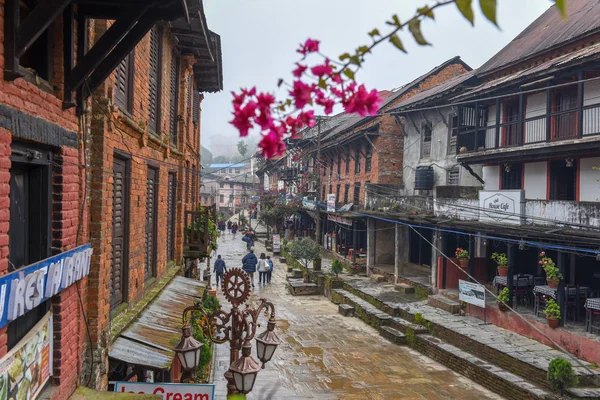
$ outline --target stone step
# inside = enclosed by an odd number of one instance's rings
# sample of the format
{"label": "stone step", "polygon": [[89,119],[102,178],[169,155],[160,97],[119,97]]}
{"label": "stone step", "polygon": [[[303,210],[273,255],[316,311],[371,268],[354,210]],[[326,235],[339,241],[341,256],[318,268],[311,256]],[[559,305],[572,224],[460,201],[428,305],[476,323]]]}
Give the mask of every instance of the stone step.
{"label": "stone step", "polygon": [[353,316],[355,311],[354,307],[348,304],[340,304],[338,307],[338,312],[344,316]]}
{"label": "stone step", "polygon": [[393,343],[400,345],[406,345],[407,342],[405,334],[389,326],[380,326],[380,335]]}
{"label": "stone step", "polygon": [[414,294],[415,292],[415,288],[407,284],[403,283],[400,283],[395,285],[395,290],[402,293],[407,294]]}
{"label": "stone step", "polygon": [[280,257],[279,260],[280,263],[286,263],[287,261],[285,257]]}
{"label": "stone step", "polygon": [[388,321],[392,319],[390,315],[380,310],[371,304],[355,295],[342,289],[336,289],[333,291],[346,300],[346,302],[355,308],[355,316],[357,316],[365,322],[377,329],[381,326],[388,325]]}
{"label": "stone step", "polygon": [[432,295],[428,297],[428,305],[437,308],[441,309],[452,314],[460,314],[460,303],[449,299],[443,296],[437,295]]}
{"label": "stone step", "polygon": [[379,283],[386,282],[387,280],[385,276],[383,275],[374,274],[370,276],[370,280],[374,282]]}
{"label": "stone step", "polygon": [[320,289],[316,283],[305,282],[301,279],[290,279],[288,283],[289,290],[291,294],[295,296],[308,295],[317,295],[322,294]]}
{"label": "stone step", "polygon": [[512,373],[445,342],[439,338],[429,335],[419,335],[414,338],[414,346],[417,350],[442,364],[508,399],[544,399],[552,395],[544,388],[539,387]]}
{"label": "stone step", "polygon": [[289,266],[287,268],[287,272],[289,273],[293,273],[291,272],[295,269],[293,267]]}
{"label": "stone step", "polygon": [[577,399],[600,399],[600,388],[596,387],[578,387],[566,389],[566,392],[572,396]]}
{"label": "stone step", "polygon": [[296,278],[302,278],[303,276],[303,271],[300,269],[293,269],[292,272],[293,277]]}
{"label": "stone step", "polygon": [[415,324],[401,318],[397,317],[393,317],[386,321],[386,326],[388,326],[398,330],[403,333],[405,333],[410,330],[415,334],[420,334],[429,333],[429,330],[425,327],[421,325]]}

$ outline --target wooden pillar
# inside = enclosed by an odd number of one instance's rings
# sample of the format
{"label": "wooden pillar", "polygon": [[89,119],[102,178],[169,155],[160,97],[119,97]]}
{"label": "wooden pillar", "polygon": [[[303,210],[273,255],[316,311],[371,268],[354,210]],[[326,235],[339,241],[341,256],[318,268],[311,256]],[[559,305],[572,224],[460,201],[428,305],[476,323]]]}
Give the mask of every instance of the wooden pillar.
{"label": "wooden pillar", "polygon": [[583,83],[584,75],[583,70],[580,70],[578,74],[578,110],[577,114],[578,122],[577,128],[578,128],[577,134],[580,139],[583,135],[583,125],[584,121],[583,114],[584,92],[584,81]]}
{"label": "wooden pillar", "polygon": [[352,263],[356,263],[356,256],[358,248],[358,221],[353,221],[353,227],[352,225],[353,233],[352,231],[353,239],[353,244],[352,242],[353,248]]}
{"label": "wooden pillar", "polygon": [[[559,281],[556,297],[557,303],[560,309],[561,315],[560,326],[564,326],[566,319],[566,303],[565,282],[564,278]],[[557,257],[557,265],[560,274],[564,277],[566,276],[566,270],[567,264],[566,253],[559,251]]]}
{"label": "wooden pillar", "polygon": [[370,274],[370,268],[374,267],[375,262],[376,258],[375,254],[376,250],[375,245],[375,219],[371,218],[367,218],[367,276],[371,275]]}
{"label": "wooden pillar", "polygon": [[497,148],[500,147],[500,128],[501,118],[500,120],[501,114],[501,107],[500,98],[496,98],[496,111],[495,132],[495,146],[493,147]]}
{"label": "wooden pillar", "polygon": [[509,290],[509,299],[510,299],[509,303],[512,308],[513,305],[512,301],[513,297],[514,279],[516,259],[517,259],[517,248],[515,244],[509,242],[507,252],[508,264],[507,283],[507,287]]}
{"label": "wooden pillar", "polygon": [[469,235],[468,240],[469,240],[468,249],[469,257],[468,268],[468,272],[470,276],[468,280],[472,282],[473,280],[472,276],[474,276],[474,262],[473,258],[474,252],[474,242],[475,238],[471,235]]}

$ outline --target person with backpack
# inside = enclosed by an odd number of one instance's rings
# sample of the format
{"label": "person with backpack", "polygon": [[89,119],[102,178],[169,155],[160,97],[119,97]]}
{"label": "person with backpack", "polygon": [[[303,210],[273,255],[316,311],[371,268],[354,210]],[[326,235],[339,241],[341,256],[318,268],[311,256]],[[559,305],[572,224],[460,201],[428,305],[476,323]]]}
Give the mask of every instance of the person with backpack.
{"label": "person with backpack", "polygon": [[225,262],[222,258],[221,255],[218,255],[216,260],[215,260],[213,272],[215,273],[216,277],[216,286],[219,287],[220,283],[222,287],[224,275],[227,270]]}
{"label": "person with backpack", "polygon": [[253,249],[250,249],[248,254],[243,257],[242,261],[243,267],[242,265],[242,270],[248,274],[253,289],[255,287],[254,282],[254,274],[256,271],[256,266],[258,261]]}
{"label": "person with backpack", "polygon": [[247,231],[243,237],[242,236],[242,241],[246,242],[247,246],[247,250],[251,251],[250,250],[254,247],[254,237],[251,231],[248,232]]}
{"label": "person with backpack", "polygon": [[273,270],[273,262],[270,256],[268,256],[266,257],[267,267],[267,283],[270,283],[271,281],[272,274]]}
{"label": "person with backpack", "polygon": [[264,253],[261,253],[260,258],[258,261],[257,267],[259,274],[259,284],[266,284],[267,282],[267,270],[268,272],[267,266],[266,257]]}
{"label": "person with backpack", "polygon": [[230,233],[231,233],[232,226],[232,222],[229,220],[227,223],[227,228]]}
{"label": "person with backpack", "polygon": [[237,223],[234,222],[232,225],[232,226],[231,230],[233,235],[235,236],[238,230],[238,226]]}

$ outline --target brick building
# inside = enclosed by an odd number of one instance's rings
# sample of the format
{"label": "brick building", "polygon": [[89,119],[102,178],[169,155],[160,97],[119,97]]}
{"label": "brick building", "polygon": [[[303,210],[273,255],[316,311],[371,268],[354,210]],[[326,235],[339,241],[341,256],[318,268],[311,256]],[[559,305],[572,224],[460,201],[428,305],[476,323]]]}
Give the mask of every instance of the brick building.
{"label": "brick building", "polygon": [[[201,2],[169,0],[158,3],[85,0],[39,1],[0,0],[1,64],[4,74],[0,84],[0,202],[3,206],[0,223],[0,365],[18,372],[18,380],[25,376],[24,364],[16,361],[22,349],[33,340],[42,340],[34,361],[29,367],[32,379],[15,385],[8,395],[18,398],[16,390],[28,390],[30,398],[67,399],[81,383],[105,390],[108,378],[108,350],[113,347],[112,324],[119,311],[134,307],[151,286],[168,275],[167,260],[182,261],[182,213],[198,204],[199,128],[201,93],[221,90],[220,37],[207,29]],[[151,54],[165,55],[151,66]],[[117,264],[121,267],[117,286],[114,272]],[[161,219],[172,216],[170,224]]]}

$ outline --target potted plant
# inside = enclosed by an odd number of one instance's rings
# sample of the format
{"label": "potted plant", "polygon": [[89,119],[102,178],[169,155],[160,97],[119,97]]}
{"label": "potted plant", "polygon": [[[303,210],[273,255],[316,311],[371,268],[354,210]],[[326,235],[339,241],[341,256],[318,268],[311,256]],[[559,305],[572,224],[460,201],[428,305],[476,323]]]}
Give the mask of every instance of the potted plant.
{"label": "potted plant", "polygon": [[456,257],[459,261],[459,264],[462,269],[468,269],[469,255],[468,251],[461,248],[457,248],[455,253]]}
{"label": "potted plant", "polygon": [[499,309],[504,312],[508,310],[507,304],[509,303],[510,299],[510,292],[508,288],[504,287],[500,292],[497,297],[497,301]]}
{"label": "potted plant", "polygon": [[578,383],[578,379],[570,362],[562,358],[554,358],[549,364],[547,374],[548,381],[553,388],[560,390],[560,395],[564,397],[564,391],[567,387],[576,385]]}
{"label": "potted plant", "polygon": [[492,254],[492,260],[496,262],[499,276],[506,276],[508,272],[508,264],[507,255],[504,253],[496,253],[496,252]]}
{"label": "potted plant", "polygon": [[551,288],[557,288],[560,281],[563,277],[553,260],[549,257],[546,257],[545,252],[540,252],[540,259],[539,263],[545,271],[548,285]]}
{"label": "potted plant", "polygon": [[557,329],[561,316],[561,312],[559,307],[553,298],[549,298],[546,303],[546,307],[544,311],[549,326],[553,329]]}
{"label": "potted plant", "polygon": [[342,272],[344,267],[343,263],[338,260],[334,260],[332,263],[331,267],[331,271],[337,278],[340,272]]}

